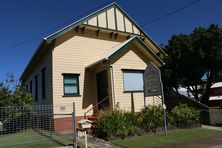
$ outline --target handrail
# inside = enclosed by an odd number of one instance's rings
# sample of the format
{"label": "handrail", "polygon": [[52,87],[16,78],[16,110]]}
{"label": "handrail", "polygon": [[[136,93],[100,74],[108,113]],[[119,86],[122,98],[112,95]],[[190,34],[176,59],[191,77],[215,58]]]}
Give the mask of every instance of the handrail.
{"label": "handrail", "polygon": [[84,117],[86,120],[86,114],[97,106],[104,101],[110,97],[108,96],[106,97],[102,100],[96,104],[90,109],[84,113]]}

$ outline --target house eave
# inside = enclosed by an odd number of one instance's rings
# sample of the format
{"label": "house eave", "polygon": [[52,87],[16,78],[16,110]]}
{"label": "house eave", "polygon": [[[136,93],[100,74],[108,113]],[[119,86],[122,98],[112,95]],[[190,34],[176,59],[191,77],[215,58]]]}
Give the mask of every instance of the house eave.
{"label": "house eave", "polygon": [[97,61],[87,66],[86,65],[86,69],[88,69],[96,65],[105,61],[111,60],[113,57],[114,59],[117,54],[126,48],[132,43],[136,40],[142,47],[143,45],[144,50],[150,54],[161,66],[165,65],[165,64],[151,49],[144,43],[143,42],[138,36],[135,36],[131,38],[126,41],[124,42],[126,43],[122,43],[116,47],[119,47],[115,49],[111,52],[105,55],[104,57]]}
{"label": "house eave", "polygon": [[82,24],[85,19],[93,17],[94,15],[101,11],[103,11],[103,10],[108,8],[113,5],[118,5],[114,2],[110,4],[96,11],[95,11],[92,13],[82,18],[67,26],[48,36],[44,39],[48,40],[46,41],[50,43],[50,42],[59,36],[62,35],[67,32],[75,28],[80,25],[82,25]]}
{"label": "house eave", "polygon": [[108,58],[103,58],[85,67],[87,69],[88,69],[98,64],[108,60]]}
{"label": "house eave", "polygon": [[143,29],[134,21],[135,20],[131,18],[117,3],[114,3],[118,6],[119,10],[120,8],[122,12],[123,11],[127,16],[128,17],[134,22],[132,23],[135,23],[138,28],[138,30],[139,28],[141,33],[142,31],[142,35],[143,33],[145,37],[147,37],[150,42],[154,44],[154,45],[160,52],[164,54],[164,56],[167,56],[167,54],[159,47],[157,43],[155,43]]}
{"label": "house eave", "polygon": [[25,75],[27,72],[30,66],[31,66],[34,59],[37,55],[40,50],[47,42],[45,41],[48,41],[44,38],[39,45],[37,49],[33,55],[32,55],[31,59],[30,59],[28,64],[22,73],[19,79],[21,81],[24,79]]}
{"label": "house eave", "polygon": [[[110,4],[88,15],[67,26],[48,36],[44,38],[38,47],[36,51],[33,55],[27,66],[23,72],[20,78],[20,80],[24,79],[24,77],[27,72],[29,68],[32,63],[33,59],[34,58],[36,57],[39,51],[42,47],[43,46],[49,44],[54,40],[65,33],[70,31],[77,27],[78,26],[83,25],[84,20],[91,18],[98,13],[107,9],[112,6],[116,7],[123,12],[126,16],[127,17],[132,21],[139,30],[140,32],[140,36],[142,35],[148,39],[156,48],[157,49],[166,56],[167,54],[153,41],[133,19],[116,3],[114,2]],[[145,45],[147,49],[149,49],[150,50],[153,57],[155,57],[160,64],[161,62],[161,66],[162,65],[166,64],[150,49],[147,45]],[[110,58],[106,58],[102,60],[106,60]],[[137,37],[137,40],[138,38],[141,42],[141,39]]]}
{"label": "house eave", "polygon": [[82,25],[84,20],[87,19],[94,17],[94,15],[102,11],[104,11],[108,8],[114,5],[116,7],[122,11],[126,16],[127,17],[133,22],[140,31],[140,35],[144,35],[155,47],[160,52],[165,56],[167,56],[167,54],[159,47],[157,43],[155,43],[143,29],[128,15],[116,2],[114,2],[110,4],[90,14],[84,17],[69,25],[48,36],[45,38],[43,39],[46,39],[49,44],[52,40],[53,40],[67,32],[74,29],[75,28],[80,25]]}

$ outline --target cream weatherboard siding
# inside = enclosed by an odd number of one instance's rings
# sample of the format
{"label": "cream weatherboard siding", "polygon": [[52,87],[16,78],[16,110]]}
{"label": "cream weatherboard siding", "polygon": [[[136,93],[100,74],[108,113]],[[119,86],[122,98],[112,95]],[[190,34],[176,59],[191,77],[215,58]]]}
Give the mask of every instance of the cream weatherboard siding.
{"label": "cream weatherboard siding", "polygon": [[107,17],[109,18],[108,21],[108,28],[111,29],[116,29],[115,23],[115,19],[114,16],[115,18],[114,12],[114,8],[112,8],[108,10],[107,13]]}
{"label": "cream weatherboard siding", "polygon": [[[104,54],[110,49],[115,46],[119,44],[123,41],[123,38],[116,39],[110,39],[109,34],[101,34],[97,37],[95,32],[85,31],[83,35],[80,31],[77,35],[74,31],[56,40],[55,47],[53,51],[53,105],[68,104],[72,104],[74,101],[76,105],[76,116],[83,116],[86,111],[91,108],[95,104],[97,100],[96,93],[96,76],[94,71],[86,70],[85,67],[97,61],[99,57]],[[74,97],[63,97],[63,73],[67,73],[80,74],[79,78],[80,96]],[[70,112],[69,109],[62,111],[65,112]],[[88,115],[92,115],[91,111]]]}
{"label": "cream weatherboard siding", "polygon": [[[138,50],[138,47],[134,45],[132,45],[121,55],[117,58],[113,65],[114,75],[115,84],[114,82],[115,96],[115,104],[119,103],[120,108],[126,110],[126,111],[130,111],[132,110],[131,93],[125,93],[124,91],[123,72],[122,70],[124,69],[135,70],[145,70],[148,62],[148,60],[141,52],[139,48]],[[134,108],[136,112],[140,111],[144,106],[144,96],[143,92],[135,92],[133,93],[134,101]],[[146,105],[154,105],[156,101],[156,98],[152,98],[151,100],[150,97],[146,99]]]}
{"label": "cream weatherboard siding", "polygon": [[[24,83],[29,85],[30,80],[32,80],[32,90],[33,98],[35,98],[35,76],[38,75],[38,94],[39,98],[37,104],[53,104],[54,106],[58,106],[54,111],[54,113],[70,113],[72,110],[72,103],[76,102],[76,115],[81,116],[94,105],[97,103],[96,73],[102,70],[100,68],[107,68],[100,65],[92,69],[86,69],[86,67],[93,63],[111,51],[116,46],[120,44],[126,40],[126,37],[120,36],[110,38],[110,35],[106,33],[100,32],[98,36],[95,31],[85,30],[83,34],[80,29],[78,32],[72,31],[56,39],[53,49],[46,49],[38,56],[38,60],[32,66],[30,73]],[[145,70],[148,60],[141,51],[136,44],[132,44],[123,54],[119,55],[113,64],[115,90],[113,90],[113,84],[111,69],[108,68],[109,89],[110,99],[110,107],[113,108],[112,99],[115,92],[115,104],[119,102],[121,108],[130,111],[132,106],[131,103],[131,93],[124,93],[123,78],[122,69],[128,69]],[[79,79],[80,96],[72,97],[63,97],[63,73],[80,74]],[[143,93],[139,92],[134,93],[134,101],[135,111],[139,111],[144,105],[144,100]],[[42,99],[41,79],[41,70],[46,67],[46,99]],[[158,98],[150,97],[146,99],[146,104],[154,105],[159,103]],[[92,115],[94,111],[90,111],[87,115]],[[54,116],[57,117],[66,117],[64,116]]]}
{"label": "cream weatherboard siding", "polygon": [[125,31],[125,27],[124,18],[123,14],[117,9],[116,10],[116,17],[117,25],[117,29],[120,31]]}
{"label": "cream weatherboard siding", "polygon": [[[43,40],[21,77],[25,87],[27,84],[29,89],[30,81],[32,81],[32,95],[35,101],[35,76],[38,75],[38,102],[33,102],[36,104],[49,104],[53,105],[54,130],[60,132],[72,131],[72,118],[65,118],[70,117],[73,110],[73,102],[75,102],[76,114],[76,121],[77,121],[83,118],[85,112],[98,103],[97,92],[97,79],[96,74],[104,70],[107,70],[108,78],[108,90],[110,110],[119,103],[120,108],[131,112],[134,105],[134,112],[139,112],[144,106],[144,96],[143,92],[134,92],[133,95],[134,101],[132,106],[132,94],[130,93],[124,92],[124,86],[123,69],[134,70],[145,70],[148,62],[150,61],[154,63],[157,67],[161,67],[163,63],[157,56],[164,57],[164,52],[160,49],[155,44],[142,30],[115,2],[83,18],[43,39]],[[79,74],[79,96],[64,96],[64,74]],[[156,97],[146,97],[146,105],[154,105],[161,104],[161,99]],[[45,80],[46,98],[42,98],[42,69],[45,68]],[[97,112],[97,107],[86,114],[88,115],[92,115]],[[62,126],[65,122],[70,129]]]}
{"label": "cream weatherboard siding", "polygon": [[[30,81],[32,81],[32,91],[33,103],[38,104],[52,104],[52,53],[50,49],[46,49],[45,48],[44,53],[41,53],[38,58],[32,66],[30,70],[26,75],[27,75],[25,81],[25,86],[28,85],[28,89],[30,92]],[[41,71],[44,67],[45,69],[45,98],[42,98],[42,73]],[[38,100],[37,102],[33,101],[35,100],[35,76],[38,76]]]}

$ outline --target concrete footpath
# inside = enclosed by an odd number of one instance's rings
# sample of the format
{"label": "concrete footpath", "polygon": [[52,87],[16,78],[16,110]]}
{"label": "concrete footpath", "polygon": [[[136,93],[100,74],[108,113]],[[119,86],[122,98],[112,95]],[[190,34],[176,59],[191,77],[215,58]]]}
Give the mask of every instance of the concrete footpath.
{"label": "concrete footpath", "polygon": [[207,125],[202,125],[202,129],[203,128],[214,130],[222,131],[222,127],[211,126]]}
{"label": "concrete footpath", "polygon": [[[109,142],[105,141],[101,139],[99,139],[90,135],[87,135],[88,146],[92,148],[120,148],[120,147]],[[83,135],[82,137],[78,137],[77,140],[83,144],[85,143],[85,139],[83,138],[85,138]]]}

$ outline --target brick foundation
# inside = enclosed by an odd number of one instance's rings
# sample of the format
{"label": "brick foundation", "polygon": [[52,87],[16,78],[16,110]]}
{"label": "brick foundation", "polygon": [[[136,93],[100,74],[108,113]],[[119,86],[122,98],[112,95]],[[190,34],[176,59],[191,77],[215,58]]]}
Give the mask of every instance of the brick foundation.
{"label": "brick foundation", "polygon": [[[64,118],[55,118],[54,121],[54,130],[56,133],[60,133],[71,132],[73,128],[73,124],[72,117],[68,117]],[[81,121],[79,120],[84,119],[84,116],[76,116],[76,125],[78,129],[78,121]],[[90,117],[92,116],[88,116],[86,117]]]}

